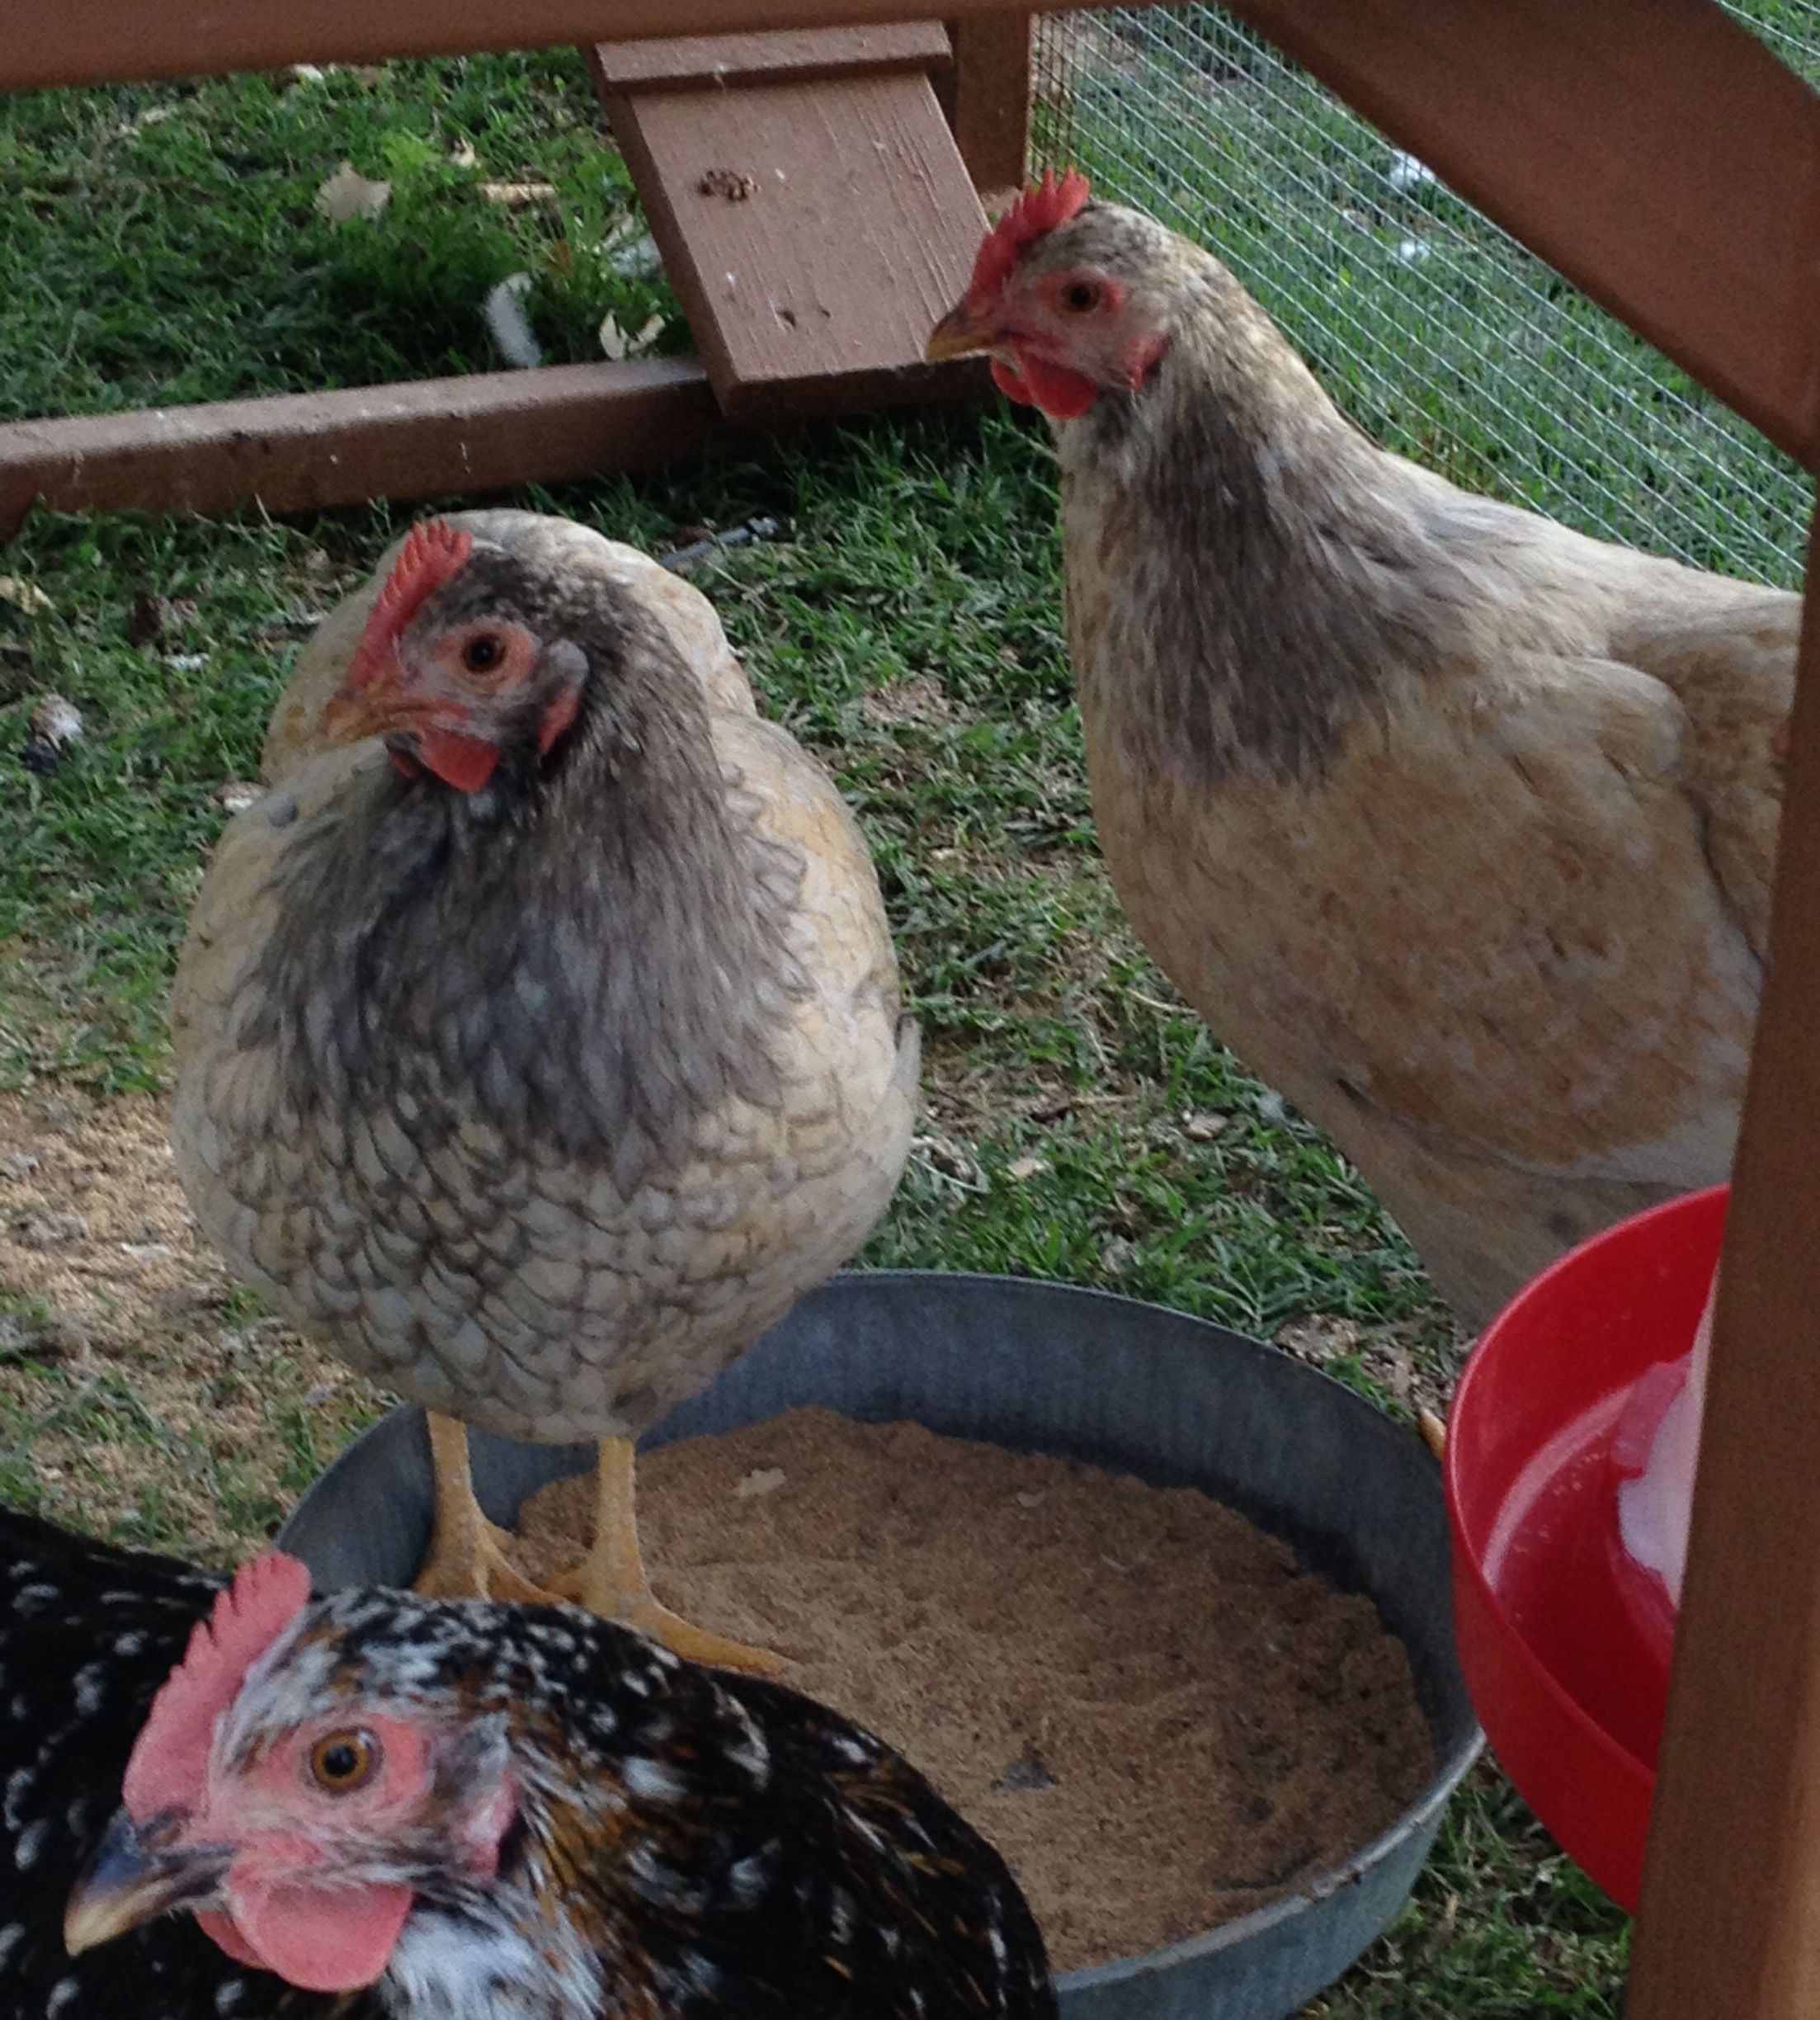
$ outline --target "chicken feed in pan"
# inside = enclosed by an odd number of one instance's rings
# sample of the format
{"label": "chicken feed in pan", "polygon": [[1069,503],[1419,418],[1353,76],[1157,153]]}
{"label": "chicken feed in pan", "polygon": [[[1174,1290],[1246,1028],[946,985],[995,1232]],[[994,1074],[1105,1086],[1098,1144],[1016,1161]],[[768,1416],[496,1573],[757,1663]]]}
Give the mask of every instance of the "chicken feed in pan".
{"label": "chicken feed in pan", "polygon": [[[1435,1752],[1403,1649],[1364,1597],[1339,1593],[1299,1565],[1288,1546],[1195,1489],[1155,1488],[1057,1458],[936,1435],[915,1424],[865,1425],[809,1407],[738,1431],[660,1447],[640,1466],[654,1584],[672,1607],[705,1613],[786,1656],[785,1681],[877,1732],[908,1757],[1008,1859],[1036,1914],[1056,1970],[1067,1971],[1142,1954],[1260,1908],[1343,1860],[1394,1822],[1432,1777]],[[521,1552],[532,1578],[571,1550],[592,1506],[586,1478],[546,1487],[522,1512]]]}

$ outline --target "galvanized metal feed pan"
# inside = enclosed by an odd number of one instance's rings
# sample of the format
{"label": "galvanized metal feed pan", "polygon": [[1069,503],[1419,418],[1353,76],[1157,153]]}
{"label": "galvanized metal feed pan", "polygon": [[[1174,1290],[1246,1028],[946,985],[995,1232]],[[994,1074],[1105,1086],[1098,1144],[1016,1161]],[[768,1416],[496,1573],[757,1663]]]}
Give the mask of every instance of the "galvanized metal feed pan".
{"label": "galvanized metal feed pan", "polygon": [[[1432,1842],[1446,1798],[1473,1758],[1480,1737],[1453,1652],[1448,1531],[1437,1465],[1418,1439],[1337,1383],[1279,1351],[1207,1323],[1123,1298],[1059,1285],[957,1273],[884,1272],[846,1273],[813,1293],[699,1397],[676,1409],[643,1441],[645,1447],[753,1423],[800,1404],[823,1404],[859,1421],[913,1420],[933,1431],[1076,1459],[1158,1484],[1201,1487],[1291,1544],[1303,1561],[1344,1589],[1367,1593],[1407,1649],[1439,1765],[1432,1784],[1391,1828],[1287,1898],[1184,1943],[1061,1978],[1063,2020],[1283,2020],[1346,1969],[1403,1904]],[[308,1562],[320,1586],[408,1583],[428,1546],[431,1467],[420,1411],[396,1410],[349,1448],[303,1498],[279,1540]],[[475,1489],[489,1517],[509,1527],[523,1500],[545,1484],[592,1465],[593,1447],[520,1446],[478,1432],[472,1439]]]}

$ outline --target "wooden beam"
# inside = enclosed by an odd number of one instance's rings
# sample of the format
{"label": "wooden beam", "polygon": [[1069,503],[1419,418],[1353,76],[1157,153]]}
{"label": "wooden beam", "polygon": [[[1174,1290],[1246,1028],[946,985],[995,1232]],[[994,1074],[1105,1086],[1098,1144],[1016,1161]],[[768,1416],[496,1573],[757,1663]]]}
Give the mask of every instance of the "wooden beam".
{"label": "wooden beam", "polygon": [[930,73],[950,71],[954,59],[947,31],[934,21],[876,27],[717,35],[684,35],[596,45],[587,52],[598,92],[731,87],[754,83],[802,83],[900,70]]}
{"label": "wooden beam", "polygon": [[389,386],[0,425],[0,538],[10,537],[35,498],[65,512],[133,508],[219,512],[257,498],[271,512],[302,511],[381,497],[408,498],[497,489],[526,481],[581,479],[603,469],[647,467],[700,451],[721,425],[718,408],[698,360],[678,357],[488,374]]}
{"label": "wooden beam", "polygon": [[1626,2020],[1811,2020],[1820,2010],[1820,520],[1808,551],[1808,586],[1766,981],[1735,1168],[1704,1418],[1690,1548],[1630,1976]]}
{"label": "wooden beam", "polygon": [[1026,173],[1029,146],[1033,16],[1026,12],[972,16],[953,22],[950,30],[954,51],[954,68],[935,82],[965,167],[988,210],[997,211],[1022,186]]}
{"label": "wooden beam", "polygon": [[[613,42],[629,39],[901,22],[904,0],[438,0],[435,6],[375,7],[370,0],[6,0],[0,12],[0,90],[277,68],[293,63],[370,63],[392,59]],[[1002,12],[999,0],[941,0],[945,17]]]}
{"label": "wooden beam", "polygon": [[1809,467],[1820,461],[1820,99],[1712,0],[1232,0],[1234,7],[1439,175]]}

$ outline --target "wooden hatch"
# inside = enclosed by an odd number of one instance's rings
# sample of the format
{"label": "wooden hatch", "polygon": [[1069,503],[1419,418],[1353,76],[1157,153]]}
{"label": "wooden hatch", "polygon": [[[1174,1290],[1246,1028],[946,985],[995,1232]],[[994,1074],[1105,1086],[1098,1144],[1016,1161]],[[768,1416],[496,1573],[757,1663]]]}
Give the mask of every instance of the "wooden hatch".
{"label": "wooden hatch", "polygon": [[736,422],[773,422],[784,415],[949,396],[980,377],[977,360],[953,369],[922,361],[927,332],[964,290],[985,223],[982,204],[931,81],[954,67],[948,34],[938,22],[685,38],[596,45],[591,54],[596,84],[723,413]]}

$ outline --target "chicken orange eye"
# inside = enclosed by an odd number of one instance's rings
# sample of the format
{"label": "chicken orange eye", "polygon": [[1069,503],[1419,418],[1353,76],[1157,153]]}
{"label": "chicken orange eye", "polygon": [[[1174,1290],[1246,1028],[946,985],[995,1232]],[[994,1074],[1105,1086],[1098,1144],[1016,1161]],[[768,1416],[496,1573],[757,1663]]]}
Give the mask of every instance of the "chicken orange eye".
{"label": "chicken orange eye", "polygon": [[1076,313],[1084,313],[1096,308],[1101,300],[1101,290],[1093,284],[1081,280],[1069,285],[1063,290],[1062,301],[1066,309]]}
{"label": "chicken orange eye", "polygon": [[471,672],[479,673],[488,672],[497,667],[505,656],[505,649],[501,641],[493,635],[482,634],[472,639],[464,647],[461,655],[463,664]]}
{"label": "chicken orange eye", "polygon": [[380,1758],[380,1743],[369,1733],[357,1729],[328,1734],[316,1743],[310,1753],[310,1770],[318,1786],[333,1794],[348,1792],[364,1785],[370,1777]]}

